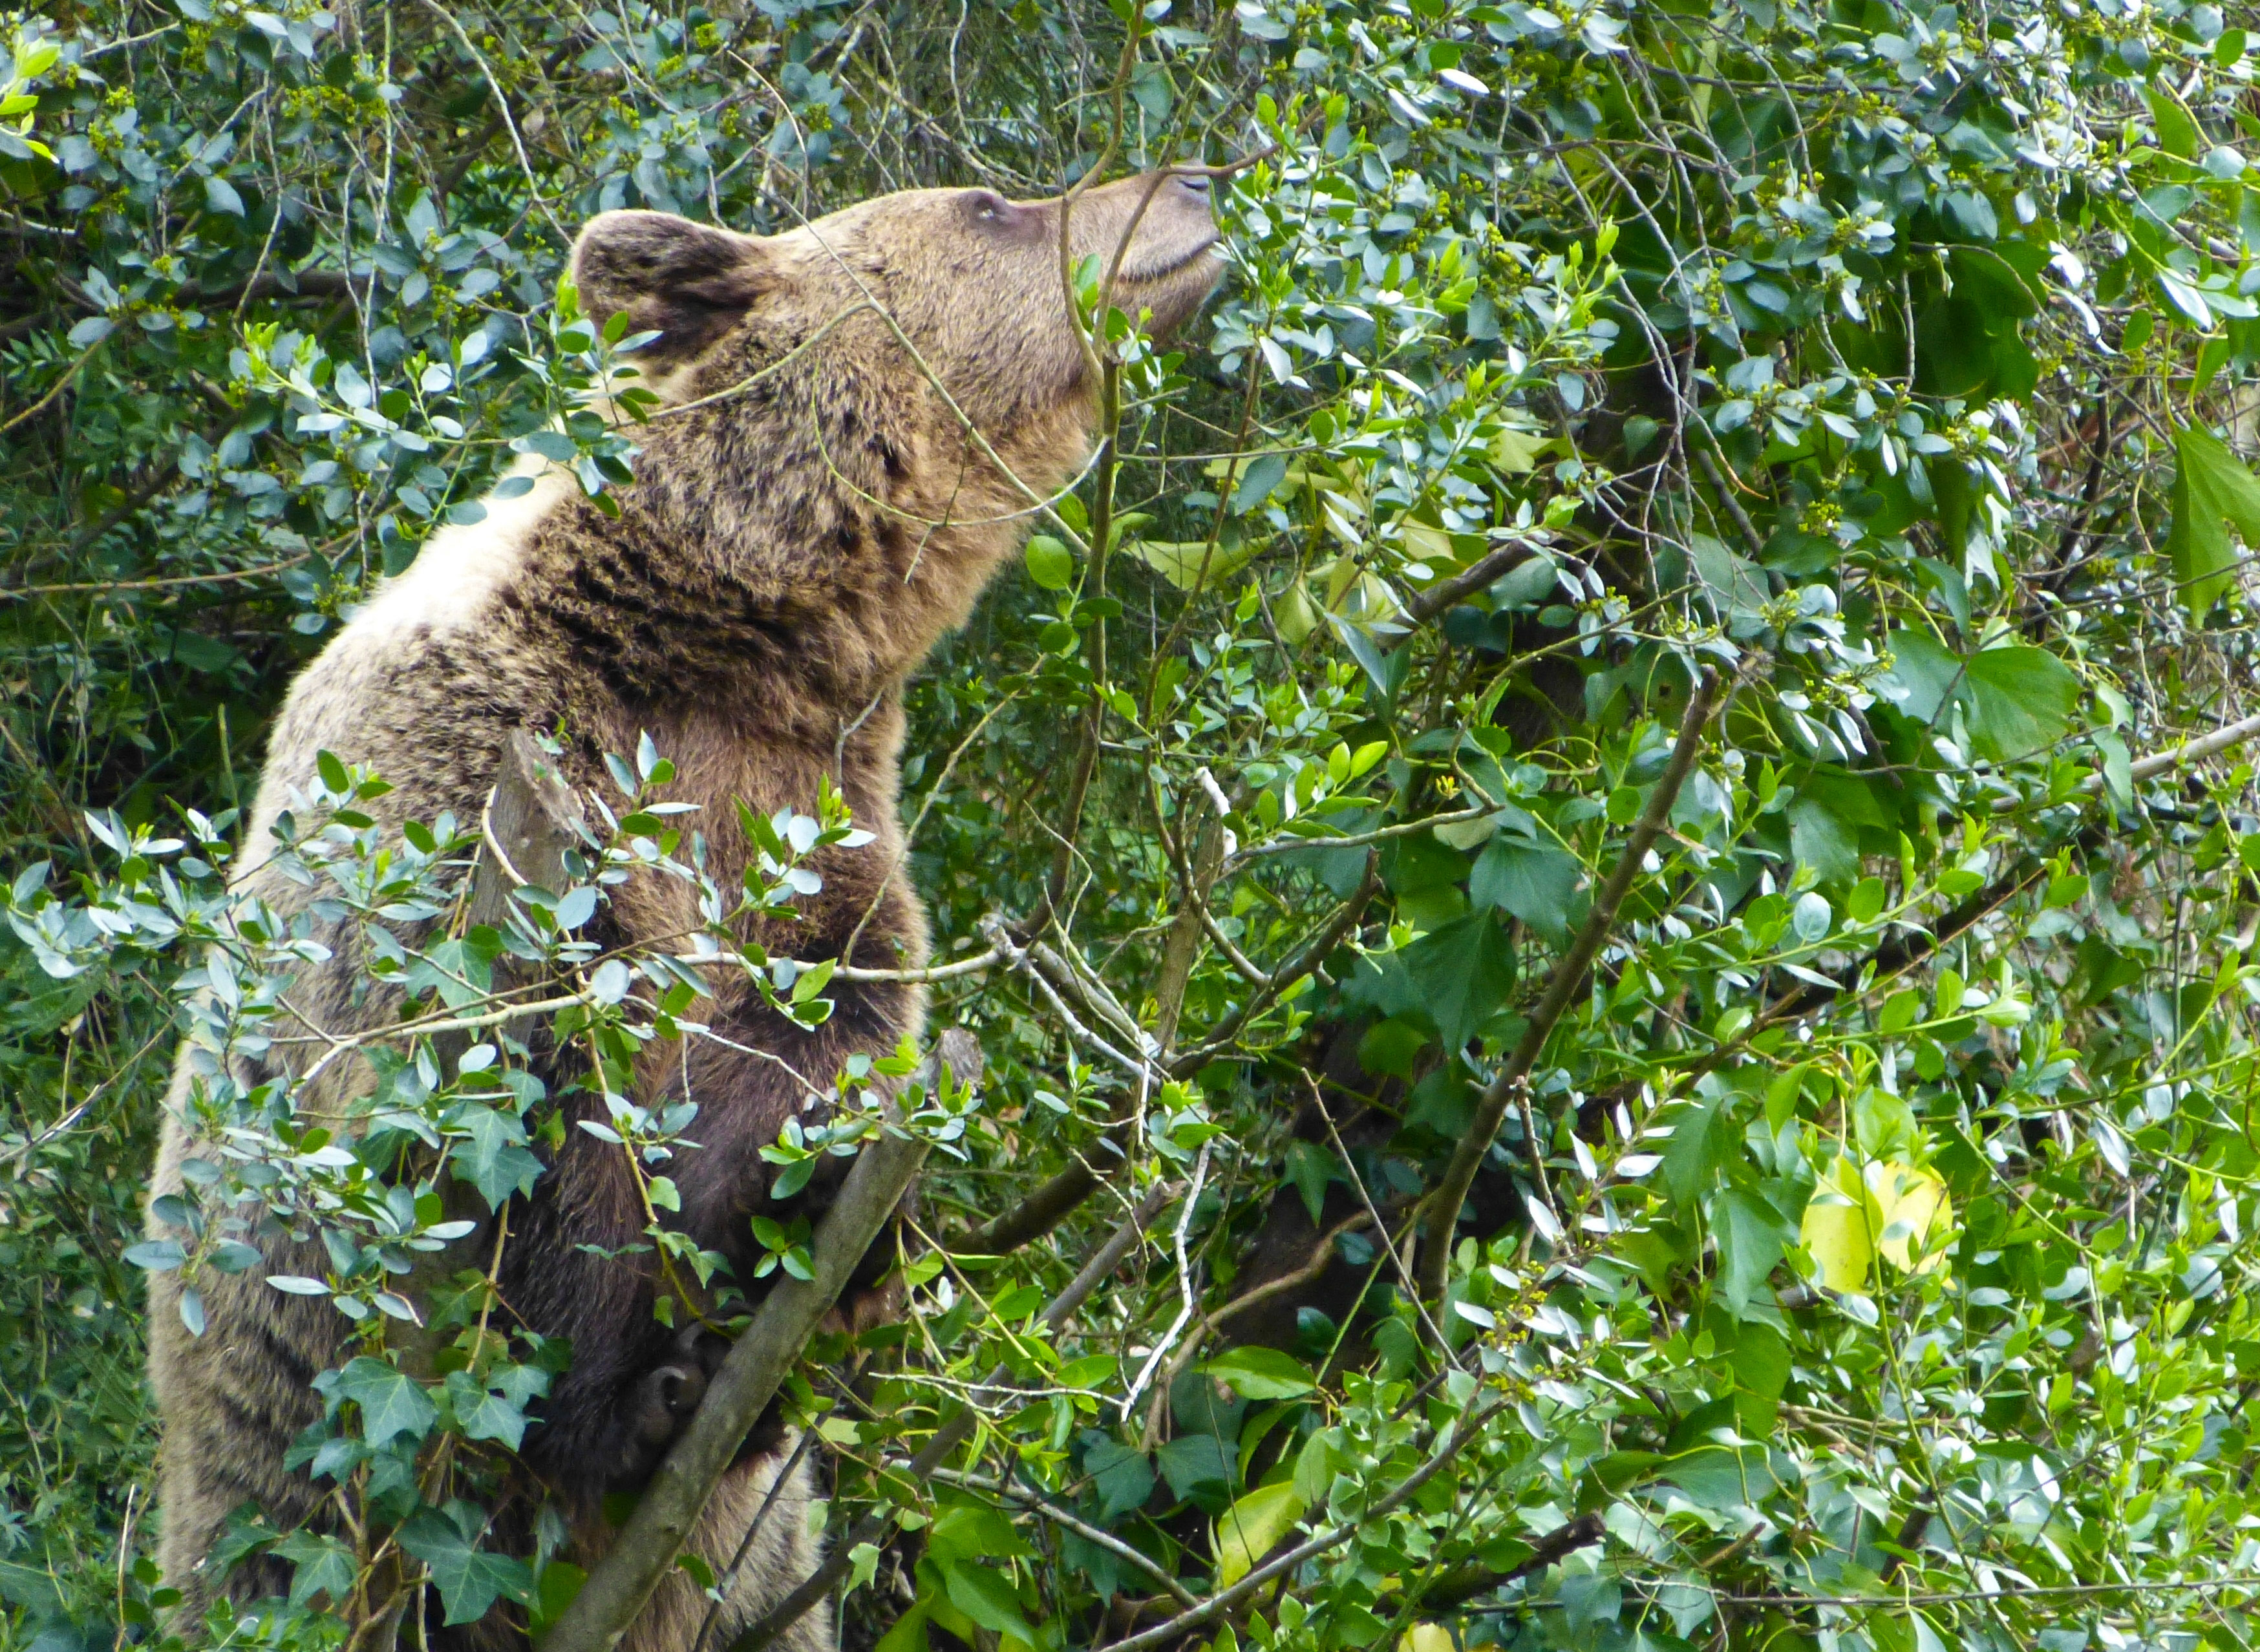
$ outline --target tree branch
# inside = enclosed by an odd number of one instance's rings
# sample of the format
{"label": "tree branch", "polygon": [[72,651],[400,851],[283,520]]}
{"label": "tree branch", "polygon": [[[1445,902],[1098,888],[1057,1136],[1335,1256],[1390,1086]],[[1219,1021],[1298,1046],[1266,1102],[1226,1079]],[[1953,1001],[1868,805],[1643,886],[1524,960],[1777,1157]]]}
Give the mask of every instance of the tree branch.
{"label": "tree branch", "polygon": [[1394,1491],[1369,1506],[1360,1519],[1338,1525],[1257,1566],[1234,1585],[1156,1627],[1110,1644],[1103,1652],[1142,1652],[1174,1642],[1191,1630],[1225,1613],[1267,1584],[1317,1555],[1333,1548],[1411,1499],[1423,1485],[1448,1465],[1508,1405],[1504,1399],[1466,1417],[1438,1449]]}
{"label": "tree branch", "polygon": [[[834,1587],[851,1568],[854,1549],[883,1538],[890,1521],[884,1514],[871,1514],[839,1539],[814,1573],[733,1641],[727,1652],[757,1652],[778,1638]],[[1175,1184],[1157,1184],[1122,1222],[1068,1286],[1042,1310],[1040,1319],[1055,1330],[1118,1268],[1155,1217],[1180,1190]],[[972,1432],[981,1413],[969,1401],[947,1421],[903,1470],[904,1476],[914,1483],[928,1478]],[[1010,1367],[1000,1362],[983,1381],[981,1388],[1000,1387],[1010,1377]],[[554,1652],[547,1642],[542,1652]]]}
{"label": "tree branch", "polygon": [[1463,1204],[1486,1152],[1555,1026],[1585,979],[1650,848],[1668,821],[1670,809],[1698,755],[1706,726],[1720,695],[1721,680],[1716,670],[1706,668],[1686,707],[1672,754],[1606,886],[1598,893],[1569,952],[1559,961],[1519,1041],[1484,1094],[1472,1126],[1458,1143],[1432,1201],[1418,1277],[1423,1298],[1440,1299],[1447,1279],[1452,1241]]}
{"label": "tree branch", "polygon": [[1424,623],[1448,610],[1467,595],[1492,583],[1534,554],[1527,546],[1514,545],[1490,553],[1464,571],[1413,596],[1406,604],[1406,614],[1416,623]]}
{"label": "tree branch", "polygon": [[1532,1554],[1513,1566],[1503,1570],[1477,1565],[1456,1566],[1439,1574],[1433,1583],[1407,1591],[1410,1598],[1424,1608],[1446,1608],[1544,1570],[1578,1548],[1603,1541],[1606,1531],[1601,1514],[1587,1512],[1535,1540]]}
{"label": "tree branch", "polygon": [[[542,1644],[542,1652],[611,1652],[673,1562],[730,1462],[908,1189],[928,1149],[922,1140],[889,1131],[864,1148],[811,1243],[812,1278],[781,1280],[762,1301],[750,1326],[733,1345],[687,1427],[650,1481],[627,1524]],[[943,1065],[967,1076],[979,1070],[979,1053],[969,1034],[953,1029],[909,1083],[937,1083]]]}

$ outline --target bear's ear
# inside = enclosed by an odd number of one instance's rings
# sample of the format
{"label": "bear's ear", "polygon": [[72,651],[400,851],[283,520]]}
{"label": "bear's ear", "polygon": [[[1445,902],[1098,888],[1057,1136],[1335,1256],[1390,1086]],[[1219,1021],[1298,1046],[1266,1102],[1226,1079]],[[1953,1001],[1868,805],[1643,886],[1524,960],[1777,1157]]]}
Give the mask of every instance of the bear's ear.
{"label": "bear's ear", "polygon": [[630,313],[633,331],[656,330],[662,335],[642,353],[654,359],[679,360],[700,354],[730,328],[772,283],[767,245],[756,238],[697,224],[673,214],[647,211],[615,211],[600,214],[584,227],[575,246],[572,267],[583,311],[601,325],[623,309]]}

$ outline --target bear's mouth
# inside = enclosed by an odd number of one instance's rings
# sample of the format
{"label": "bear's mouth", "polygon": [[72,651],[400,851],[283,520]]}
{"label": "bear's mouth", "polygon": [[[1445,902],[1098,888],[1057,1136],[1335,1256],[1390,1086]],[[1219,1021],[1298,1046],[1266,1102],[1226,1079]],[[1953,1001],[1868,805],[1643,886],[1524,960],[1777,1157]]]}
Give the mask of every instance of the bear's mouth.
{"label": "bear's mouth", "polygon": [[1183,253],[1155,261],[1141,262],[1134,266],[1126,262],[1121,272],[1122,278],[1135,284],[1144,285],[1165,282],[1190,268],[1198,261],[1215,251],[1220,243],[1220,236],[1212,233]]}

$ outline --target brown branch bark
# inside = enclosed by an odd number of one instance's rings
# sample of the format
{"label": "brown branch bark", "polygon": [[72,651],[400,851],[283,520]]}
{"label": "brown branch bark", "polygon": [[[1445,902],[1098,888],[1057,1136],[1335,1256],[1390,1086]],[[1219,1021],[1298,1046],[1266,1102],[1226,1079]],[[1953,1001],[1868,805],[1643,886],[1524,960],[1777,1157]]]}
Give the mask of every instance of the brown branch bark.
{"label": "brown branch bark", "polygon": [[1670,812],[1698,754],[1704,732],[1722,690],[1718,672],[1706,668],[1685,710],[1673,752],[1606,886],[1600,890],[1569,952],[1558,962],[1522,1036],[1484,1094],[1472,1126],[1458,1143],[1432,1199],[1418,1275],[1421,1297],[1433,1302],[1442,1296],[1456,1222],[1470,1185],[1510,1106],[1513,1104],[1553,1028],[1582,986],[1652,845],[1669,820]]}
{"label": "brown branch bark", "polygon": [[1440,615],[1470,593],[1491,584],[1529,558],[1532,553],[1526,546],[1511,546],[1489,554],[1463,572],[1416,595],[1406,604],[1406,613],[1416,623],[1423,623]]}
{"label": "brown branch bark", "polygon": [[1606,1530],[1601,1515],[1587,1512],[1535,1541],[1532,1554],[1511,1567],[1503,1570],[1475,1565],[1455,1567],[1439,1574],[1433,1583],[1411,1591],[1412,1598],[1422,1607],[1439,1609],[1450,1607],[1545,1570],[1577,1549],[1602,1541]]}

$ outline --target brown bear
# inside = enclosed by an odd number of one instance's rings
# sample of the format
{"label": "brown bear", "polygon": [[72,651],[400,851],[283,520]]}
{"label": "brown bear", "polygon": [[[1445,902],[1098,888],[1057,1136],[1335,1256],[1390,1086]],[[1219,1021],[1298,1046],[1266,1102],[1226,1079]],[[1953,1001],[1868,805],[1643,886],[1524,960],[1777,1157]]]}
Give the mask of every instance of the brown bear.
{"label": "brown bear", "polygon": [[[821,852],[822,886],[792,926],[745,937],[805,961],[837,955],[875,902],[849,963],[917,968],[928,951],[922,910],[905,880],[897,809],[903,684],[942,634],[960,626],[1031,519],[1030,498],[1064,486],[1091,450],[1096,388],[1067,301],[1062,269],[1093,254],[1116,266],[1114,303],[1165,333],[1197,310],[1221,269],[1205,175],[1139,175],[1061,201],[1012,202],[983,189],[916,190],[874,199],[783,234],[760,239],[645,211],[602,214],[578,238],[572,268],[587,310],[660,334],[636,359],[671,407],[635,430],[636,476],[610,516],[552,469],[521,497],[490,502],[483,522],[436,533],[407,573],[387,583],[296,682],[277,719],[237,883],[288,917],[314,895],[266,863],[275,820],[325,750],[374,768],[397,789],[368,807],[387,831],[447,812],[476,821],[513,730],[563,734],[567,777],[595,786],[604,752],[628,753],[647,731],[679,769],[668,796],[697,804],[718,885],[733,890],[752,855],[733,805],[809,812],[829,776],[876,842]],[[618,1148],[569,1126],[529,1198],[512,1204],[500,1297],[521,1324],[573,1349],[523,1447],[522,1463],[572,1523],[577,1558],[601,1551],[604,1495],[639,1485],[704,1381],[655,1317],[649,1258],[596,1255],[640,1239],[643,1222]],[[284,1464],[292,1439],[322,1413],[309,1379],[342,1361],[347,1323],[324,1298],[281,1295],[265,1275],[324,1270],[278,1237],[261,1267],[200,1279],[208,1328],[186,1332],[172,1275],[152,1276],[150,1375],[163,1416],[161,1563],[194,1613],[212,1593],[199,1569],[230,1513],[248,1499],[280,1527],[324,1521],[324,1488]],[[695,1100],[698,1148],[677,1155],[681,1226],[753,1281],[749,1214],[774,1211],[760,1149],[804,1103],[796,1074],[826,1081],[853,1053],[884,1053],[923,1027],[924,992],[913,984],[834,984],[833,1018],[810,1033],[774,1015],[743,983],[700,1011],[715,1031],[644,1074],[645,1101]],[[709,1643],[722,1645],[813,1566],[805,1470],[782,1489]],[[333,959],[301,970],[288,1001],[303,1022],[334,1036],[397,1019],[400,1001],[359,979],[353,939],[335,933]],[[693,1545],[720,1573],[776,1477],[781,1458],[752,1451],[717,1494]],[[621,885],[604,919],[618,943],[679,935],[699,926],[687,886],[655,877]],[[689,1652],[708,1604],[675,1572],[630,1634],[631,1652]],[[185,1049],[167,1111],[155,1191],[182,1192],[181,1162],[198,1150],[190,1099],[197,1052]],[[227,1590],[239,1599],[276,1591],[287,1577],[270,1561],[242,1566]],[[325,1112],[371,1081],[342,1061],[323,1076]],[[497,1611],[468,1640],[523,1642]],[[821,1613],[797,1628],[794,1644],[831,1644]]]}

